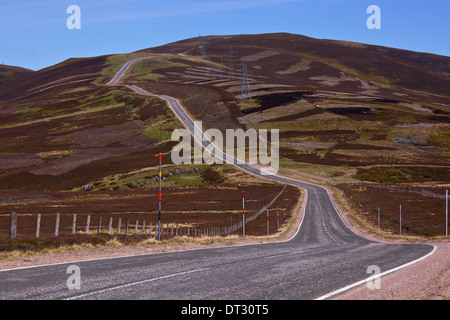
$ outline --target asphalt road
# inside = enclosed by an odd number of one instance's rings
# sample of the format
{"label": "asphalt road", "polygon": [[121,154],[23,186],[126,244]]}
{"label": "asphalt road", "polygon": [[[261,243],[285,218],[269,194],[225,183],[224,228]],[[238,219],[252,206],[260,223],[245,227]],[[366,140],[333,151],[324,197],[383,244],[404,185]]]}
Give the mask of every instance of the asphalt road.
{"label": "asphalt road", "polygon": [[[0,271],[0,299],[174,299],[179,300],[230,299],[235,300],[322,299],[335,291],[365,280],[374,274],[367,267],[376,265],[382,274],[390,272],[401,266],[422,258],[434,251],[434,246],[423,244],[388,244],[371,241],[354,233],[346,226],[334,206],[326,190],[320,186],[275,175],[267,175],[263,177],[305,188],[308,194],[304,217],[296,234],[289,241],[283,242],[146,255],[78,262],[12,270]],[[189,130],[193,130],[193,122],[175,98],[159,96],[168,101],[172,109]],[[66,273],[69,265],[78,265],[80,272],[80,289],[69,289],[67,282],[71,274]],[[234,163],[240,168],[258,176],[260,171],[250,165]],[[133,62],[129,61],[109,84],[115,84]],[[144,95],[151,95],[138,87],[129,84],[130,88]],[[202,145],[208,145],[211,141],[204,141]]]}

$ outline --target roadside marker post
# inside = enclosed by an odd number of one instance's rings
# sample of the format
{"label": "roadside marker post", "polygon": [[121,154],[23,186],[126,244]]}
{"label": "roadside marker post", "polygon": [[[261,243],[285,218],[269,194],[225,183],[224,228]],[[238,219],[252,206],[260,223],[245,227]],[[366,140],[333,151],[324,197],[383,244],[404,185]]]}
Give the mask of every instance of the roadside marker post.
{"label": "roadside marker post", "polygon": [[269,237],[269,213],[268,206],[266,206],[267,218],[267,234]]}
{"label": "roadside marker post", "polygon": [[380,230],[380,208],[378,208],[378,230]]}
{"label": "roadside marker post", "polygon": [[400,234],[401,236],[402,228],[402,207],[400,204]]}
{"label": "roadside marker post", "polygon": [[279,231],[279,208],[277,208],[277,231]]}
{"label": "roadside marker post", "polygon": [[446,191],[446,238],[448,235],[448,188]]}
{"label": "roadside marker post", "polygon": [[161,227],[161,181],[162,177],[161,170],[161,153],[159,153],[159,202],[158,221],[158,242],[160,241]]}
{"label": "roadside marker post", "polygon": [[243,238],[245,238],[245,201],[244,190],[242,193],[242,198],[243,214]]}

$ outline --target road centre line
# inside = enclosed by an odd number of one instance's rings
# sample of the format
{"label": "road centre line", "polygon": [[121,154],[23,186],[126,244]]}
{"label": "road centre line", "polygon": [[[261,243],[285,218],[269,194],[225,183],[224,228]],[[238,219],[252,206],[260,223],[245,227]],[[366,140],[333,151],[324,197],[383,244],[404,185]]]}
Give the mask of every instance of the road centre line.
{"label": "road centre line", "polygon": [[183,275],[194,273],[210,269],[211,268],[201,268],[199,269],[198,269],[167,275],[153,278],[139,281],[133,282],[126,284],[98,290],[83,294],[64,299],[65,300],[73,300],[87,297],[93,295],[124,288],[142,284],[152,282],[159,280],[170,278]]}

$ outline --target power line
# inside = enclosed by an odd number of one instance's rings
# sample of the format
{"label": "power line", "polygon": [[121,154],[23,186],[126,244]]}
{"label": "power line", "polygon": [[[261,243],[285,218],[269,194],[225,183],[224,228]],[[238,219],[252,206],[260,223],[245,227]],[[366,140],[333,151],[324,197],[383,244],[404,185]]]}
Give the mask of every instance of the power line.
{"label": "power line", "polygon": [[246,62],[244,61],[242,65],[242,74],[240,92],[240,100],[241,102],[244,100],[250,100],[250,88],[248,79],[247,66]]}
{"label": "power line", "polygon": [[230,45],[229,52],[228,70],[228,78],[229,80],[233,78],[234,76],[233,56],[233,47],[234,46]]}

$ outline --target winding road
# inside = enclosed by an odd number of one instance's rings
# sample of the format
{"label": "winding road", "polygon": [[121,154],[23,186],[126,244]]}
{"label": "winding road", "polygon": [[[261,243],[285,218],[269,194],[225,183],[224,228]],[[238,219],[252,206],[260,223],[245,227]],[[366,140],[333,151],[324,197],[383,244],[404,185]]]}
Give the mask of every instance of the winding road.
{"label": "winding road", "polygon": [[[307,192],[307,199],[301,224],[295,235],[287,241],[176,252],[84,261],[0,271],[0,299],[171,299],[181,300],[230,299],[235,300],[324,299],[355,286],[374,279],[374,275],[368,270],[369,266],[376,266],[381,272],[380,276],[393,272],[425,258],[436,250],[435,246],[424,244],[388,244],[369,240],[354,233],[344,222],[332,202],[326,189],[320,186],[277,175],[264,175],[261,177],[304,188]],[[175,98],[159,95],[161,99],[166,100],[173,111],[189,131],[194,132],[194,122]],[[67,282],[69,276],[66,272],[69,265],[75,265],[80,268],[81,280],[80,289],[68,289]],[[131,65],[144,58],[139,58],[127,62],[108,84],[115,86]],[[261,176],[259,169],[235,161],[234,165],[252,174]],[[141,88],[128,83],[129,88],[143,95],[152,95]],[[213,142],[204,137],[196,137],[204,146]]]}

